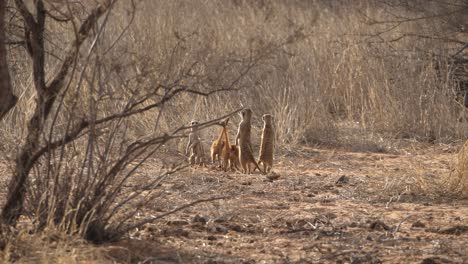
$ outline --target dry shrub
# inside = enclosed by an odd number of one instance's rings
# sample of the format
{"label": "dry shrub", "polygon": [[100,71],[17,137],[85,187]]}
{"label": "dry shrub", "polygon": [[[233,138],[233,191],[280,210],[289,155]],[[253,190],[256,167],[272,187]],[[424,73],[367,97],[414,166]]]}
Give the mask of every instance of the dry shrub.
{"label": "dry shrub", "polygon": [[415,194],[419,197],[424,197],[434,199],[468,199],[468,140],[460,150],[457,158],[452,165],[453,169],[448,173],[439,174],[429,173],[427,171],[423,164],[413,163],[414,173],[410,175],[403,175],[395,177],[394,175],[388,177],[389,181],[385,185],[383,192],[390,195],[397,194]]}
{"label": "dry shrub", "polygon": [[5,263],[17,262],[24,263],[105,263],[110,261],[102,249],[98,248],[79,237],[69,235],[59,230],[49,229],[39,233],[29,234],[26,232],[22,232],[12,235],[7,240],[8,242],[0,253],[0,262]]}
{"label": "dry shrub", "polygon": [[443,189],[444,193],[458,197],[463,198],[468,198],[468,141],[466,141],[464,145],[461,149],[458,154],[457,164],[454,171],[442,182]]}

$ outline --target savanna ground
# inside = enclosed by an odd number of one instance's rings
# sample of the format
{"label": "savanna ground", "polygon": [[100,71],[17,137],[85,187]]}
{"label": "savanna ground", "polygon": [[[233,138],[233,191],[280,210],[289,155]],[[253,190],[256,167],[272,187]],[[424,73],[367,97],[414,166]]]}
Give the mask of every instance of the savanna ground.
{"label": "savanna ground", "polygon": [[[349,148],[303,147],[279,151],[275,163],[274,173],[263,175],[256,173],[250,175],[228,172],[222,172],[210,165],[203,168],[191,168],[186,171],[169,176],[162,184],[159,198],[142,209],[138,217],[164,213],[172,210],[175,206],[199,199],[225,195],[231,198],[202,204],[185,209],[162,220],[131,232],[128,238],[118,242],[95,246],[70,239],[60,239],[51,232],[41,239],[30,237],[25,234],[14,252],[24,261],[30,262],[67,261],[110,263],[116,262],[167,263],[389,263],[466,263],[468,259],[468,200],[433,199],[420,194],[418,178],[450,173],[457,148],[446,145],[436,145],[411,142],[401,142],[399,147],[378,152],[349,150]],[[150,181],[158,172],[162,164],[156,160],[148,163],[138,175],[121,190],[126,194],[140,189],[141,182]],[[165,156],[165,162],[174,162],[185,157],[172,153]]]}
{"label": "savanna ground", "polygon": [[[83,1],[5,1],[7,56],[13,92],[18,98],[16,105],[0,120],[0,167],[2,222],[10,180],[25,174],[22,216],[2,230],[0,259],[6,262],[39,263],[430,263],[468,263],[468,143],[468,81],[466,77],[468,57],[468,6],[466,1],[331,0],[249,1],[240,0],[142,1],[93,0]],[[205,151],[218,134],[220,128],[208,124],[243,107],[253,109],[252,142],[257,154],[262,126],[261,115],[268,113],[275,117],[276,151],[274,172],[268,175],[223,172],[211,165],[201,168],[184,168],[187,126],[194,118],[202,123]],[[240,118],[233,114],[229,128],[231,141]],[[175,209],[201,199],[211,200],[171,213]],[[49,107],[32,107],[50,100]],[[31,10],[32,21],[26,11]]]}

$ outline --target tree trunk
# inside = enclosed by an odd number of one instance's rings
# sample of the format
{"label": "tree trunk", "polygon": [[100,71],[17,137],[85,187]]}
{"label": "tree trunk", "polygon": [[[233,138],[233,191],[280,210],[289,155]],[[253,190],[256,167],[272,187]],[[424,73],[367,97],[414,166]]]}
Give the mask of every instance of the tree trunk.
{"label": "tree trunk", "polygon": [[5,30],[5,20],[6,0],[0,0],[0,121],[16,103],[18,98],[13,94],[12,89],[9,71],[7,60],[6,39]]}
{"label": "tree trunk", "polygon": [[[80,27],[75,40],[67,50],[65,57],[59,70],[49,85],[46,85],[45,76],[45,64],[44,35],[46,16],[46,11],[43,0],[35,0],[35,12],[31,13],[22,0],[15,0],[16,5],[22,16],[25,22],[25,40],[27,44],[29,53],[32,59],[34,86],[37,94],[35,111],[28,123],[28,133],[24,144],[21,148],[18,156],[16,160],[15,169],[10,180],[7,199],[0,216],[0,221],[5,224],[10,225],[15,225],[21,213],[26,193],[26,185],[29,174],[34,165],[37,160],[36,153],[41,149],[40,142],[40,138],[47,120],[58,95],[63,86],[65,80],[81,45],[89,35],[93,25],[95,24],[101,15],[105,13],[111,4],[107,0],[103,5],[99,5],[89,14]],[[5,0],[0,0],[3,4]]]}

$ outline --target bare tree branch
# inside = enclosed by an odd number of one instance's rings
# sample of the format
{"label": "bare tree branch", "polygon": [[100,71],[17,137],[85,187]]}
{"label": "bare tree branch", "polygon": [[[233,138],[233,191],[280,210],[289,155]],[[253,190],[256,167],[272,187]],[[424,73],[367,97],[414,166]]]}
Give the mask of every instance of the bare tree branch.
{"label": "bare tree branch", "polygon": [[15,225],[21,213],[26,189],[26,182],[35,160],[34,154],[40,149],[39,142],[40,136],[61,88],[70,69],[81,45],[88,36],[92,27],[97,21],[101,15],[105,13],[108,9],[116,1],[107,1],[102,5],[98,5],[84,21],[81,25],[75,40],[67,50],[66,54],[59,71],[47,87],[45,83],[45,65],[44,36],[46,12],[42,0],[35,1],[36,17],[35,19],[22,0],[15,0],[16,5],[23,17],[26,27],[26,40],[30,47],[29,51],[33,62],[33,72],[35,88],[37,92],[37,99],[34,113],[28,124],[28,133],[25,144],[20,151],[16,161],[16,168],[10,181],[7,199],[2,211],[1,219],[4,224]]}

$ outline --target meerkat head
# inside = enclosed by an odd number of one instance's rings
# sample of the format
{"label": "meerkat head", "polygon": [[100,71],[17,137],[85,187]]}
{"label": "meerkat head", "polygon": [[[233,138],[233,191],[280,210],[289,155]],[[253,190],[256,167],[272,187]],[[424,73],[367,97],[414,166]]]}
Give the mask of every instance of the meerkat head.
{"label": "meerkat head", "polygon": [[199,122],[195,120],[192,120],[190,123],[191,127],[192,125],[191,131],[193,131],[193,132],[197,130],[197,128],[193,127],[199,125]]}
{"label": "meerkat head", "polygon": [[240,112],[240,114],[243,120],[248,120],[250,119],[252,114],[252,110],[248,108],[244,109]]}
{"label": "meerkat head", "polygon": [[273,120],[273,116],[269,114],[266,114],[262,116],[262,120],[267,124],[271,124]]}
{"label": "meerkat head", "polygon": [[238,149],[236,145],[231,145],[230,152],[234,154],[237,154],[238,153]]}

